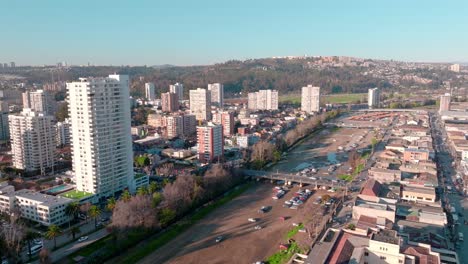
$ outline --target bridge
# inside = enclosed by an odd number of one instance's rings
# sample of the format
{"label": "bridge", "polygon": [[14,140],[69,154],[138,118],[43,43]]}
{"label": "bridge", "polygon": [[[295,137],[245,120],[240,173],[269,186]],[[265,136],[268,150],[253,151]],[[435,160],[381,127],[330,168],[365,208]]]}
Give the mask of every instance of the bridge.
{"label": "bridge", "polygon": [[325,186],[331,188],[346,188],[347,184],[340,181],[334,181],[331,179],[316,177],[308,177],[300,175],[296,175],[291,173],[277,172],[278,173],[264,171],[252,170],[244,170],[244,175],[250,177],[258,179],[263,179],[283,181],[287,183],[293,183],[315,185],[317,189],[318,187]]}

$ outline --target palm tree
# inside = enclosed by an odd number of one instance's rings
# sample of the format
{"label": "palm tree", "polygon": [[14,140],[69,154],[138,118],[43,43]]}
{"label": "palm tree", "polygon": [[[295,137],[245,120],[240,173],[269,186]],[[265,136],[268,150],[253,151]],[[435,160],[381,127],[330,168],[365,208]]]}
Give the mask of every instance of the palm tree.
{"label": "palm tree", "polygon": [[90,217],[94,218],[95,222],[95,228],[97,228],[97,218],[101,215],[101,211],[98,206],[94,205],[92,205],[89,210],[89,213]]}
{"label": "palm tree", "polygon": [[70,231],[71,236],[72,234],[73,240],[75,240],[76,234],[82,233],[81,232],[81,231],[79,226],[75,226],[71,228]]}
{"label": "palm tree", "polygon": [[116,201],[115,197],[112,197],[108,199],[107,202],[106,209],[112,212],[113,212],[114,209],[116,205]]}
{"label": "palm tree", "polygon": [[27,243],[29,255],[29,257],[30,259],[32,255],[31,250],[31,241],[33,241],[33,240],[41,237],[41,234],[33,231],[30,231],[28,230],[25,235],[25,237],[24,239]]}
{"label": "palm tree", "polygon": [[129,191],[127,190],[125,190],[122,194],[121,198],[124,202],[128,202],[131,198],[131,195]]}
{"label": "palm tree", "polygon": [[147,194],[147,189],[144,187],[140,187],[139,189],[138,187],[137,194],[138,195],[143,196]]}
{"label": "palm tree", "polygon": [[157,183],[153,181],[153,183],[152,181],[148,188],[148,192],[151,194],[155,193],[159,188],[158,183]]}
{"label": "palm tree", "polygon": [[65,213],[69,218],[69,229],[71,226],[71,221],[75,219],[78,214],[79,210],[80,210],[80,206],[78,202],[73,202],[69,204],[68,204],[66,208],[65,209]]}
{"label": "palm tree", "polygon": [[48,229],[46,233],[45,232],[45,237],[50,240],[54,239],[54,248],[56,248],[56,238],[62,234],[62,230],[56,225],[50,225]]}

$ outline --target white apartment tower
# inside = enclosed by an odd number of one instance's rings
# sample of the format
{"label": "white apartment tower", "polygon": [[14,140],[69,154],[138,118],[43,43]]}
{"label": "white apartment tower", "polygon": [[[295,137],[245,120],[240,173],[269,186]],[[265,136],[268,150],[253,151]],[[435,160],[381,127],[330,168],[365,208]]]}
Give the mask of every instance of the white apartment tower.
{"label": "white apartment tower", "polygon": [[440,96],[440,100],[439,113],[443,111],[450,111],[451,97],[450,93],[446,93],[446,94]]}
{"label": "white apartment tower", "polygon": [[62,122],[57,122],[56,127],[56,136],[57,146],[63,146],[70,145],[71,143],[70,131],[71,129],[71,123],[69,119],[66,119]]}
{"label": "white apartment tower", "polygon": [[54,118],[43,113],[35,112],[27,108],[17,115],[9,115],[9,123],[14,167],[26,171],[40,171],[41,175],[44,175],[48,169],[52,169],[55,164],[55,159],[56,141],[54,123],[53,125]]}
{"label": "white apartment tower", "polygon": [[368,104],[369,108],[378,108],[380,103],[380,93],[379,88],[372,88],[368,90]]}
{"label": "white apartment tower", "polygon": [[218,83],[214,83],[212,84],[208,84],[208,89],[211,93],[211,101],[213,105],[219,107],[217,108],[222,108],[224,104],[224,88],[223,84]]}
{"label": "white apartment tower", "polygon": [[202,121],[207,120],[211,120],[211,94],[209,90],[200,88],[195,89],[197,90],[190,90],[190,109],[191,113],[195,115],[197,120]]}
{"label": "white apartment tower", "polygon": [[154,101],[156,98],[155,91],[155,87],[153,83],[149,82],[150,83],[145,83],[145,95],[147,100],[150,101]]}
{"label": "white apartment tower", "polygon": [[176,84],[170,85],[169,93],[176,93],[177,95],[179,100],[183,100],[183,96],[184,90],[183,84],[179,83],[174,83]]}
{"label": "white apartment tower", "polygon": [[72,156],[77,190],[95,194],[99,197],[107,197],[129,187],[130,192],[134,192],[133,181],[134,177],[133,166],[133,155],[131,137],[131,125],[129,93],[129,77],[125,75],[109,75],[109,77],[99,78],[79,78],[79,81],[67,83],[67,87],[69,103],[69,114],[71,122]]}
{"label": "white apartment tower", "polygon": [[259,90],[258,92],[250,93],[248,95],[248,109],[255,110],[278,110],[278,91],[274,90]]}
{"label": "white apartment tower", "polygon": [[311,85],[306,86],[302,88],[301,106],[301,110],[306,112],[308,113],[319,112],[320,110],[320,87],[315,87]]}
{"label": "white apartment tower", "polygon": [[27,91],[22,94],[23,104],[23,108],[27,108],[32,110],[32,111],[44,113],[47,115],[55,115],[55,101],[51,95],[48,91],[40,90],[34,91]]}

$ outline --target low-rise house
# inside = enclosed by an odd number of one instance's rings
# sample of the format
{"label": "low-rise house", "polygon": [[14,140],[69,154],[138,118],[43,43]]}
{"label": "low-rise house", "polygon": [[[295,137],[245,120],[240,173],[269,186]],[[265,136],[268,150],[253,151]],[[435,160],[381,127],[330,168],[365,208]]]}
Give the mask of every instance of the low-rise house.
{"label": "low-rise house", "polygon": [[419,202],[424,203],[434,203],[436,200],[436,196],[435,189],[432,187],[420,187],[404,185],[402,188],[401,195],[401,199],[407,201]]}
{"label": "low-rise house", "polygon": [[368,172],[369,177],[373,178],[373,179],[382,183],[400,182],[401,178],[401,171],[399,170],[386,169],[373,167]]}

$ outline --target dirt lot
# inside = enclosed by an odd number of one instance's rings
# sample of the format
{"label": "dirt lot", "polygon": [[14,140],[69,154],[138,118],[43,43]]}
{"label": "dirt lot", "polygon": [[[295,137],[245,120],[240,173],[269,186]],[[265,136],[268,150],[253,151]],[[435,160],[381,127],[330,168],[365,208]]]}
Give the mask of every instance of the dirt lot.
{"label": "dirt lot", "polygon": [[[314,193],[303,206],[296,210],[283,207],[285,199],[290,199],[299,187],[292,188],[282,199],[276,200],[271,199],[274,185],[262,182],[256,185],[237,198],[214,212],[166,245],[145,258],[140,263],[231,263],[252,263],[266,258],[278,251],[279,244],[286,241],[286,233],[293,228],[292,223],[301,222],[305,216],[310,219],[320,219],[319,215],[314,216],[312,212],[321,215],[322,211],[317,209],[321,206],[313,204],[314,200],[323,193]],[[306,241],[308,237],[306,233],[298,233],[295,238],[301,241]],[[271,210],[265,214],[257,211],[263,206],[272,206]],[[218,243],[214,242],[217,236],[224,236],[223,242]],[[247,218],[258,218],[258,223],[249,222]],[[262,230],[253,230],[256,225],[262,226]],[[278,218],[285,215],[288,220],[282,221]],[[311,207],[316,207],[314,211]]]}

